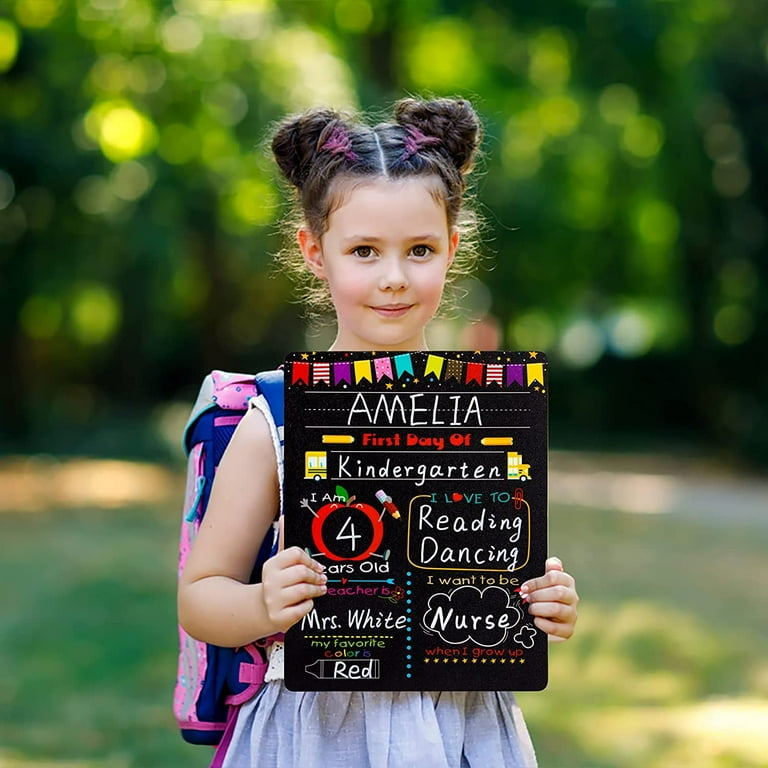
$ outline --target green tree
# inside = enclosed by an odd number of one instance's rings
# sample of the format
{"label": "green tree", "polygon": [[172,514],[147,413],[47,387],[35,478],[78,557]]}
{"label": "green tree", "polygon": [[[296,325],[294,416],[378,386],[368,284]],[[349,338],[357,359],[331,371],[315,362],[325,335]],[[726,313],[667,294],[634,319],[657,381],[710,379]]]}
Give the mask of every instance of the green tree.
{"label": "green tree", "polygon": [[256,368],[274,364],[288,347],[304,346],[301,322],[282,276],[270,277],[270,254],[279,249],[283,196],[262,145],[273,119],[319,102],[345,108],[379,106],[408,92],[469,95],[487,121],[485,171],[477,191],[496,265],[469,286],[466,315],[492,313],[508,347],[543,347],[553,360],[553,421],[561,437],[571,426],[578,441],[609,431],[711,441],[743,456],[768,458],[768,365],[760,351],[766,347],[766,144],[768,79],[761,3],[751,0],[733,6],[724,0],[518,3],[384,0],[260,0],[256,2],[205,0],[5,0],[0,21],[0,353],[8,374],[0,379],[0,395],[19,406],[4,409],[0,430],[4,446],[37,445],[53,423],[80,429],[132,403],[136,408],[187,392],[210,367]]}

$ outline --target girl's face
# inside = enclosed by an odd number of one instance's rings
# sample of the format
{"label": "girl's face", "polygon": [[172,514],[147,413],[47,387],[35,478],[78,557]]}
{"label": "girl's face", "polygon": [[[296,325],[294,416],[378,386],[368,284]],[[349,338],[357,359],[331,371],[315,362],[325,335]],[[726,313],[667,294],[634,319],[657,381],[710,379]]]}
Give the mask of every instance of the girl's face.
{"label": "girl's face", "polygon": [[350,187],[339,206],[329,215],[327,231],[318,239],[305,229],[299,231],[298,240],[307,265],[316,276],[328,283],[338,322],[338,334],[331,349],[356,351],[395,350],[422,350],[426,348],[425,328],[440,304],[446,275],[458,244],[458,232],[449,230],[444,202],[434,192],[438,183],[435,179],[422,177],[394,181],[378,179]]}

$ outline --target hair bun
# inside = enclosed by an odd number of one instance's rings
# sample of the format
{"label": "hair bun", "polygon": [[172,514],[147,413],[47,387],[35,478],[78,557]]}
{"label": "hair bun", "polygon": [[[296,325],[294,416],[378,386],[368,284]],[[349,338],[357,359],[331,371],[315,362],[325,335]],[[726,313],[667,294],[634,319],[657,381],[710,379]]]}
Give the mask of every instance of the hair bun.
{"label": "hair bun", "polygon": [[316,157],[318,150],[329,136],[334,127],[344,120],[340,113],[329,109],[320,108],[286,118],[279,123],[272,140],[272,152],[280,169],[289,182],[300,189],[307,176],[308,169]]}
{"label": "hair bun", "polygon": [[481,138],[481,123],[472,105],[467,100],[444,98],[426,101],[407,98],[396,102],[394,110],[394,117],[397,123],[404,127],[413,126],[419,129],[424,135],[438,137],[461,173],[466,174],[471,170]]}

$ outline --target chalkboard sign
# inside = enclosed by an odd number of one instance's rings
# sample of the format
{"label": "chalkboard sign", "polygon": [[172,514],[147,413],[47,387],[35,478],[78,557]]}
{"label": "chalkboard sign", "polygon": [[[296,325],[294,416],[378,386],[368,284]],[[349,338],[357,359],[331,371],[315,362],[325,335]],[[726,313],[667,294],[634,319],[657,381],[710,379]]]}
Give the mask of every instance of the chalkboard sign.
{"label": "chalkboard sign", "polygon": [[293,690],[540,690],[547,683],[547,637],[534,626],[518,590],[526,579],[543,574],[547,539],[547,362],[540,352],[307,352],[288,355],[285,367],[285,545],[299,545],[327,567],[328,594],[316,600],[314,609],[286,634],[286,686]]}

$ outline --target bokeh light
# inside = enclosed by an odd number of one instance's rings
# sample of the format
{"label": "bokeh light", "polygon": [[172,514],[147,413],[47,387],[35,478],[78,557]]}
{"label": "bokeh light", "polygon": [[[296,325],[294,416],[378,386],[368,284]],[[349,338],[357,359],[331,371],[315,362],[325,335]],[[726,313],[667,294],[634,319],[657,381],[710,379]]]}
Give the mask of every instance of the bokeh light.
{"label": "bokeh light", "polygon": [[22,26],[34,29],[43,28],[49,26],[61,11],[62,0],[16,0],[14,7],[14,11],[17,19]]}
{"label": "bokeh light", "polygon": [[97,283],[85,283],[76,287],[70,300],[70,324],[74,336],[83,346],[93,346],[100,345],[108,341],[114,334],[120,325],[122,313],[121,306],[118,296],[112,289],[105,285]]}
{"label": "bokeh light", "polygon": [[407,51],[406,62],[410,77],[417,87],[451,92],[457,89],[470,89],[475,87],[478,81],[480,72],[477,63],[474,44],[469,27],[458,19],[443,18],[420,29],[415,35],[415,39]]}
{"label": "bokeh light", "polygon": [[17,28],[10,20],[4,19],[0,19],[0,73],[4,72],[10,69],[16,60],[20,43],[19,33]]}
{"label": "bokeh light", "polygon": [[0,169],[0,211],[8,207],[14,198],[15,194],[15,185],[12,177],[4,171]]}
{"label": "bokeh light", "polygon": [[97,102],[87,113],[84,122],[87,134],[98,143],[104,155],[110,160],[116,163],[136,158],[153,150],[157,142],[157,130],[151,119],[128,102],[123,100]]}
{"label": "bokeh light", "polygon": [[577,317],[567,324],[559,339],[557,348],[561,359],[568,365],[574,368],[586,368],[595,364],[602,356],[606,348],[606,336],[599,324],[589,317]]}
{"label": "bokeh light", "polygon": [[337,0],[335,7],[335,16],[336,22],[340,28],[347,32],[358,34],[365,32],[371,25],[373,18],[373,9],[369,0]]}
{"label": "bokeh light", "polygon": [[63,315],[63,308],[60,300],[48,295],[36,294],[29,297],[24,303],[21,309],[19,319],[21,327],[28,337],[39,340],[49,339],[55,336],[61,327]]}

